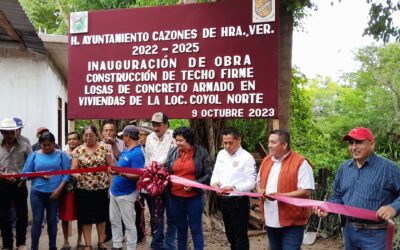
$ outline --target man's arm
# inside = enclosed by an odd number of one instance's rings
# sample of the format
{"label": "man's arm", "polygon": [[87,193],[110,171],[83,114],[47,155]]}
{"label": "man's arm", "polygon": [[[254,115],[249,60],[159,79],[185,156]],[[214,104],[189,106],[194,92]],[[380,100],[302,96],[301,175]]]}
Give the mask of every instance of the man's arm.
{"label": "man's arm", "polygon": [[380,218],[387,220],[392,219],[392,218],[400,213],[400,169],[396,166],[389,166],[392,167],[390,177],[391,187],[393,188],[393,192],[397,197],[393,202],[388,205],[383,206],[378,209],[376,215]]}
{"label": "man's arm", "polygon": [[202,149],[198,148],[199,152],[201,150],[202,157],[201,160],[202,167],[201,176],[200,178],[196,180],[197,182],[205,184],[209,184],[212,173],[211,163],[210,160],[209,155],[207,150],[203,148]]}
{"label": "man's arm", "polygon": [[340,167],[336,174],[335,179],[333,186],[333,191],[331,196],[329,199],[329,201],[334,203],[343,204],[343,196],[341,188],[341,183],[342,167]]}
{"label": "man's arm", "polygon": [[[337,172],[335,178],[335,180],[333,186],[333,191],[329,201],[334,203],[343,204],[343,198],[341,190],[340,179],[341,179],[342,165]],[[314,212],[320,217],[324,218],[324,217],[328,216],[329,213],[318,208],[314,208]]]}
{"label": "man's arm", "polygon": [[151,160],[152,156],[151,153],[153,149],[152,144],[150,141],[151,135],[151,133],[146,139],[146,145],[144,149],[145,160],[145,164],[146,166],[150,164],[151,164]]}
{"label": "man's arm", "polygon": [[245,162],[244,167],[244,171],[243,173],[245,177],[245,181],[241,183],[235,185],[235,191],[241,191],[243,192],[250,191],[255,188],[256,184],[256,168],[255,161],[253,157],[251,157]]}
{"label": "man's arm", "polygon": [[113,140],[113,142],[111,144],[112,149],[112,153],[114,157],[117,161],[119,160],[120,152],[120,151],[115,140]]}
{"label": "man's arm", "polygon": [[211,176],[210,184],[211,186],[216,188],[220,188],[220,184],[219,171],[219,163],[218,165],[219,159],[219,154],[218,154],[215,162],[214,169]]}

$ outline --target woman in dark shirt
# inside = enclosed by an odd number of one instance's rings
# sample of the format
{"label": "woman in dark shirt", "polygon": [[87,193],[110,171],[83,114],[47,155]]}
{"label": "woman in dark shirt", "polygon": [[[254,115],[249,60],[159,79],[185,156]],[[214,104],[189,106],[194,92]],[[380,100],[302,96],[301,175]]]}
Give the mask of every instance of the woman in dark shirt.
{"label": "woman in dark shirt", "polygon": [[[204,237],[202,229],[202,216],[204,205],[203,190],[194,188],[180,184],[172,183],[170,188],[171,196],[171,205],[173,208],[173,214],[176,224],[178,232],[178,249],[187,249],[188,226],[190,227],[194,248],[196,250],[204,248]],[[189,128],[183,127],[179,127],[174,131],[173,136],[176,141],[177,147],[173,149],[169,152],[165,166],[169,171],[172,174],[204,184],[209,184],[212,172],[209,157],[207,150],[200,146],[194,145],[194,134]]]}

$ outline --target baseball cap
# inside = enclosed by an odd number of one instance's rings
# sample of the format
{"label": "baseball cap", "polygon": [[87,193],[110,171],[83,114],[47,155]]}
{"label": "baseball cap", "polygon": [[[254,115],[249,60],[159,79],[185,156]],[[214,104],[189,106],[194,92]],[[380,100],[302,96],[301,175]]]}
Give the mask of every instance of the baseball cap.
{"label": "baseball cap", "polygon": [[166,123],[168,122],[168,118],[165,114],[161,112],[156,112],[158,113],[154,113],[151,119],[151,122],[160,123]]}
{"label": "baseball cap", "polygon": [[118,133],[118,136],[126,135],[130,135],[131,136],[134,138],[138,138],[139,136],[139,130],[136,126],[132,125],[127,125],[123,130],[123,131]]}
{"label": "baseball cap", "polygon": [[153,132],[152,128],[147,126],[139,126],[136,128],[138,128],[140,132],[146,132],[144,133],[149,134]]}
{"label": "baseball cap", "polygon": [[49,133],[49,129],[48,129],[44,127],[39,127],[37,130],[37,131],[36,135],[40,134],[45,131],[48,131]]}
{"label": "baseball cap", "polygon": [[18,127],[22,128],[23,126],[24,128],[24,125],[21,119],[19,118],[14,117],[13,119]]}
{"label": "baseball cap", "polygon": [[365,140],[374,141],[374,136],[370,130],[366,128],[362,127],[358,127],[354,128],[346,135],[341,139],[344,141],[353,140],[351,139],[362,141],[360,140]]}

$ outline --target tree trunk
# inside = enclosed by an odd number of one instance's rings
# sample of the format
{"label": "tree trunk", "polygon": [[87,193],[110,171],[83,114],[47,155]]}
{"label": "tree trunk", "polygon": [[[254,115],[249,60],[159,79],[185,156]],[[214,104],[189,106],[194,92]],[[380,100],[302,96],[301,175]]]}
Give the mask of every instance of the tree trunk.
{"label": "tree trunk", "polygon": [[282,129],[289,130],[290,124],[290,97],[291,89],[292,67],[292,53],[293,31],[293,15],[287,9],[287,7],[281,5],[279,10],[280,16],[280,46],[279,75],[279,128]]}

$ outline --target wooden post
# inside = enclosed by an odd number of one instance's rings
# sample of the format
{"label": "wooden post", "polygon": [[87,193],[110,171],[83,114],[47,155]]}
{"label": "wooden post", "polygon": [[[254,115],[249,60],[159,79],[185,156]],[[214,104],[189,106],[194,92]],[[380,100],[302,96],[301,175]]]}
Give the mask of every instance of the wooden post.
{"label": "wooden post", "polygon": [[279,124],[279,119],[273,119],[272,122],[272,130],[275,130],[281,128],[279,126],[280,122]]}
{"label": "wooden post", "polygon": [[289,131],[290,125],[290,104],[291,88],[292,68],[292,64],[291,57],[292,59],[293,16],[287,9],[281,6],[280,11],[280,46],[279,73],[279,128],[284,129]]}

